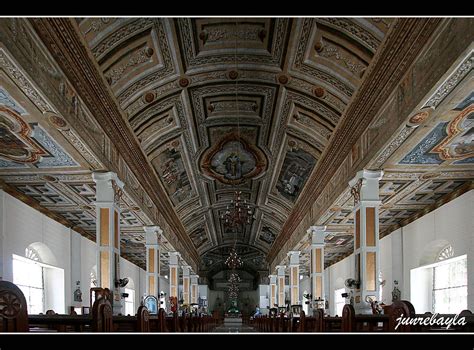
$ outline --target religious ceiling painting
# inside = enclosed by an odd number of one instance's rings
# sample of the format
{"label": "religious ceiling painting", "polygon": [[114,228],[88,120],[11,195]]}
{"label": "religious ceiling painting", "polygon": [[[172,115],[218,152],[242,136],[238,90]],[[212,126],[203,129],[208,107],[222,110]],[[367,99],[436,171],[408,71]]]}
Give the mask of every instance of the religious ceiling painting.
{"label": "religious ceiling painting", "polygon": [[166,145],[151,162],[159,175],[162,182],[170,198],[174,205],[177,205],[194,195],[185,166],[181,149],[180,140],[176,139]]}
{"label": "religious ceiling painting", "polygon": [[444,122],[437,124],[421,142],[408,154],[400,162],[400,164],[440,164],[448,160],[455,161],[456,164],[463,164],[474,163],[474,108],[473,97],[474,93],[471,93],[468,97],[461,102],[453,111],[457,111],[450,122]]}
{"label": "religious ceiling painting", "polygon": [[[370,160],[371,169],[385,169],[380,217],[383,234],[466,189],[472,181],[472,88],[460,99],[447,102],[460,80],[469,81],[473,58],[460,63],[457,71],[434,96],[436,110],[424,120],[413,120],[417,125],[398,134],[394,131],[419,110],[402,111],[404,106],[417,105],[423,97],[415,94],[434,87],[440,79],[432,67],[451,54],[457,58],[465,47],[454,52],[459,35],[450,42],[450,50],[424,55],[418,55],[442,35],[449,40],[446,27],[456,34],[469,27],[464,22],[447,19],[331,18],[195,18],[55,18],[0,20],[0,69],[23,91],[25,99],[1,82],[0,104],[22,117],[30,130],[25,139],[20,137],[10,120],[2,123],[3,142],[18,148],[2,152],[17,152],[15,157],[27,159],[37,152],[39,161],[30,163],[15,162],[0,154],[0,179],[26,197],[61,215],[94,237],[94,209],[91,203],[91,169],[113,169],[134,191],[135,209],[122,213],[123,255],[139,264],[145,263],[143,225],[159,224],[170,244],[202,266],[203,273],[225,261],[233,232],[225,231],[219,217],[237,185],[255,211],[256,221],[236,240],[247,267],[252,273],[267,266],[264,257],[273,265],[278,255],[287,253],[311,225],[328,225],[333,237],[328,239],[327,260],[330,264],[350,253],[353,218],[347,175],[357,170],[362,160]],[[381,118],[378,127],[370,122],[381,109],[397,111],[397,118]],[[57,118],[39,116],[28,120],[31,113],[31,102],[42,112],[53,111]],[[371,125],[374,129],[362,143],[362,125]],[[294,222],[305,224],[305,229],[297,231]],[[66,168],[63,174],[57,176],[59,163]],[[206,218],[206,227],[199,221],[195,214]],[[352,150],[352,163],[343,159]],[[334,170],[337,176],[318,176]],[[401,105],[380,105],[393,100]],[[238,137],[225,139],[237,130]],[[75,160],[84,165],[75,169]],[[380,160],[373,154],[381,152]],[[303,191],[311,184],[311,191]]]}
{"label": "religious ceiling painting", "polygon": [[[316,158],[307,151],[301,148],[293,147],[288,150],[285,156],[276,187],[279,193],[284,197],[292,202],[295,202],[302,190],[316,162]],[[289,142],[293,145],[297,144],[293,141]]]}
{"label": "religious ceiling painting", "polygon": [[28,124],[13,110],[0,105],[0,166],[5,167],[24,167],[27,163],[39,168],[46,167],[69,167],[78,165],[49,135],[43,128],[36,124]]}
{"label": "religious ceiling painting", "polygon": [[261,232],[258,238],[269,245],[271,245],[275,239],[276,237],[276,235],[271,228],[267,226],[263,226]]}
{"label": "religious ceiling painting", "polygon": [[224,137],[216,144],[212,146],[209,150],[204,153],[201,163],[201,167],[204,173],[212,177],[225,184],[234,185],[240,184],[248,179],[256,177],[266,168],[266,160],[263,152],[235,132]]}
{"label": "religious ceiling painting", "polygon": [[192,239],[193,243],[197,249],[201,248],[204,244],[208,242],[208,238],[205,229],[206,228],[200,227],[190,233],[190,238]]}
{"label": "religious ceiling painting", "polygon": [[215,178],[224,184],[235,185],[242,183],[248,178],[252,178],[260,174],[265,167],[266,163],[264,154],[256,147],[250,144],[243,138],[236,134],[231,134],[221,139],[221,141],[209,149],[204,155],[201,164],[202,169],[206,174]]}

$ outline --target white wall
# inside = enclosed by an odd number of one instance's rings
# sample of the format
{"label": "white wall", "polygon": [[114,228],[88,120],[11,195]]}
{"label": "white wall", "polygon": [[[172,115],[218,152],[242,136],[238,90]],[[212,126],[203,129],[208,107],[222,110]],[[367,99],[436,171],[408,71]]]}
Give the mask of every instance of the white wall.
{"label": "white wall", "polygon": [[[12,253],[24,257],[26,248],[33,243],[46,246],[50,252],[42,255],[43,262],[61,269],[45,269],[45,280],[47,285],[54,286],[45,291],[45,310],[52,309],[59,313],[65,313],[69,311],[69,306],[89,306],[90,272],[96,264],[96,243],[81,236],[79,242],[71,236],[79,234],[53,220],[6,193],[0,190],[0,242],[1,264],[3,279],[9,281],[13,281],[12,262]],[[121,277],[131,277],[135,285],[136,307],[139,305],[141,296],[145,290],[145,271],[121,257],[120,263]],[[82,303],[73,303],[73,297],[74,288],[76,281],[71,281],[71,275],[80,277],[80,285],[82,293]],[[80,251],[80,256],[71,253],[71,245]],[[76,263],[80,262],[79,269]]]}
{"label": "white wall", "polygon": [[[452,245],[455,257],[467,254],[468,278],[468,309],[474,309],[474,217],[473,213],[474,203],[474,189],[457,198],[411,223],[397,230],[380,240],[380,267],[385,285],[382,289],[382,301],[386,304],[390,304],[392,299],[393,281],[398,280],[398,287],[402,293],[401,297],[414,303],[416,312],[423,313],[431,310],[431,295],[411,295],[411,291],[418,291],[420,283],[431,285],[431,278],[421,271],[411,271],[421,266],[433,263],[439,250],[448,243]],[[329,295],[330,313],[334,314],[334,290],[344,287],[344,280],[354,275],[354,259],[352,255],[326,269],[326,282],[329,286]],[[416,281],[417,286],[411,286],[412,281]]]}

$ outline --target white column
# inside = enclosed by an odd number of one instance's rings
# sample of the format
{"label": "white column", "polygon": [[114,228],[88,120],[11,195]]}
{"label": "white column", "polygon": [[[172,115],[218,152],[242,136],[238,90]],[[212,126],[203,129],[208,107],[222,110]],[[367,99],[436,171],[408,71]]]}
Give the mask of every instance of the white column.
{"label": "white column", "polygon": [[270,292],[270,297],[269,304],[270,308],[272,308],[278,305],[277,300],[277,275],[269,275],[270,285],[270,289],[269,294]]}
{"label": "white column", "polygon": [[159,226],[144,226],[145,235],[146,257],[146,294],[155,296],[159,301],[160,297],[159,295],[160,291],[159,286],[160,262],[160,251],[159,238],[162,232]]}
{"label": "white column", "polygon": [[120,277],[120,266],[119,262],[120,254],[120,207],[119,203],[124,184],[118,178],[114,172],[101,173],[97,172],[93,174],[93,179],[96,184],[96,213],[97,217],[96,228],[97,256],[97,271],[98,287],[107,288],[113,293],[113,311],[115,315],[121,313],[123,301],[120,294],[120,288],[116,286],[116,282]]}
{"label": "white column", "polygon": [[367,298],[378,299],[379,295],[379,283],[378,279],[380,268],[379,245],[379,206],[381,202],[379,198],[379,181],[383,175],[383,171],[377,171],[361,170],[357,174],[349,183],[354,200],[354,243],[355,265],[355,279],[361,284],[355,288],[354,299],[354,307],[357,313],[372,313],[370,305],[367,301]]}
{"label": "white column", "polygon": [[289,268],[290,270],[290,305],[296,305],[301,304],[299,297],[299,261],[300,251],[289,251],[288,254],[290,262]]}
{"label": "white column", "polygon": [[77,307],[81,307],[83,299],[87,300],[89,293],[89,287],[85,282],[83,286],[81,284],[81,268],[82,264],[81,259],[81,242],[82,238],[81,235],[70,229],[70,250],[71,254],[70,258],[71,274],[70,282],[71,286],[71,290],[73,294],[72,302],[72,306]]}
{"label": "white column", "polygon": [[286,266],[282,265],[278,265],[277,267],[276,265],[277,272],[278,292],[278,306],[283,307],[281,306],[285,306],[285,270]]}
{"label": "white column", "polygon": [[184,265],[183,267],[182,265],[183,277],[183,304],[189,305],[190,303],[190,266]]}
{"label": "white column", "polygon": [[169,296],[172,297],[176,297],[178,301],[178,290],[179,276],[178,265],[179,261],[180,253],[176,252],[169,252],[169,283],[170,291]]}
{"label": "white column", "polygon": [[191,294],[191,304],[197,304],[198,302],[198,280],[199,276],[195,274],[193,274],[190,276]]}
{"label": "white column", "polygon": [[326,226],[311,226],[308,231],[311,235],[311,261],[310,265],[311,277],[311,289],[312,299],[322,301],[315,304],[315,308],[324,308],[324,290],[325,292],[324,283],[324,249],[326,230]]}

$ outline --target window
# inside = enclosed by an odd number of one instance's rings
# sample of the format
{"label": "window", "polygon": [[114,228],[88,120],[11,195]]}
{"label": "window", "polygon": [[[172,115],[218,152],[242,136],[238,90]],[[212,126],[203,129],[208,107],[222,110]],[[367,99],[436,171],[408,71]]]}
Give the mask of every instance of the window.
{"label": "window", "polygon": [[346,292],[345,288],[343,288],[335,290],[334,294],[335,306],[335,314],[339,316],[343,316],[342,315],[343,308],[346,302],[345,298],[341,296],[343,295],[342,294]]}
{"label": "window", "polygon": [[125,315],[134,315],[136,314],[135,305],[135,293],[134,289],[125,288],[123,292],[129,295],[125,298]]}
{"label": "window", "polygon": [[32,260],[15,255],[13,255],[13,283],[17,285],[21,289],[25,296],[27,302],[28,314],[38,314],[44,312],[44,280],[43,267],[34,261],[39,259]]}
{"label": "window", "polygon": [[442,262],[433,267],[433,295],[432,299],[433,303],[433,312],[443,314],[455,314],[467,308],[467,257],[465,255],[458,258],[444,260],[440,259]]}

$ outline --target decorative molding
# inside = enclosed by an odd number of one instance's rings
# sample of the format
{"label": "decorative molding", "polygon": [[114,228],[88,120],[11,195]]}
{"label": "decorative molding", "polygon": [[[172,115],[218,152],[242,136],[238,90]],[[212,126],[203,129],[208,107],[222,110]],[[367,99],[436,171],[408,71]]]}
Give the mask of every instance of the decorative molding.
{"label": "decorative molding", "polygon": [[[176,234],[179,239],[176,246],[184,252],[187,250],[192,257],[192,261],[197,265],[199,260],[198,254],[175,212],[165,192],[131,131],[124,120],[122,115],[100,73],[90,59],[87,51],[72,19],[64,18],[56,18],[44,19],[32,18],[30,21],[38,34],[57,61],[59,65],[73,85],[90,110],[94,110],[94,115],[97,121],[104,129],[107,135],[113,142],[115,147],[119,150],[122,157],[143,187],[144,191],[151,196],[154,205],[170,226],[170,230],[164,234],[170,237]],[[96,50],[96,54],[101,50],[105,51],[105,46],[101,45],[102,49]]]}
{"label": "decorative molding", "polygon": [[293,234],[323,191],[327,183],[332,179],[338,164],[343,164],[353,145],[361,136],[379,110],[387,100],[389,96],[398,85],[407,70],[414,61],[441,21],[441,19],[430,18],[426,19],[414,19],[402,18],[395,21],[383,42],[380,53],[372,63],[372,67],[366,74],[357,94],[345,112],[345,115],[332,137],[332,142],[326,150],[323,158],[320,159],[310,178],[306,184],[306,193],[297,202],[270,251],[267,260],[274,261],[284,245],[292,235],[297,239],[297,235]]}

